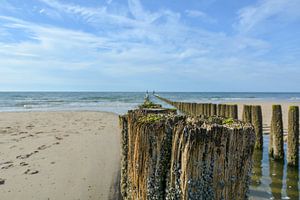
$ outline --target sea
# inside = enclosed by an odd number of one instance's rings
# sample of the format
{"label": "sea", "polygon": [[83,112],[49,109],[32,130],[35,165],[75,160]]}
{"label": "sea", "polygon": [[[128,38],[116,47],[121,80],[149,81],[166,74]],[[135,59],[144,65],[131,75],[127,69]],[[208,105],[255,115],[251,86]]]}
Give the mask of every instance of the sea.
{"label": "sea", "polygon": [[[123,114],[128,110],[136,107],[143,102],[146,92],[0,92],[0,112],[23,111],[66,111],[71,110],[104,111],[113,112],[119,114]],[[219,103],[233,101],[281,101],[300,102],[300,93],[260,93],[238,92],[156,92],[156,94],[174,101],[199,102],[210,102]],[[165,106],[169,106],[161,102],[160,102],[150,94],[154,93],[149,91],[149,97],[155,102],[159,102]]]}
{"label": "sea", "polygon": [[[124,114],[129,110],[135,108],[144,101],[146,92],[0,92],[0,112],[17,112],[40,111],[105,111],[120,114]],[[264,144],[263,151],[254,150],[253,161],[252,179],[249,194],[249,199],[292,199],[299,200],[300,194],[299,172],[300,168],[292,168],[287,166],[286,160],[283,162],[276,162],[269,157],[268,150],[269,136],[264,134]],[[156,92],[154,93],[173,101],[198,102],[207,102],[220,103],[224,102],[263,101],[278,102],[282,101],[287,102],[300,102],[300,93],[280,93],[234,92]],[[160,101],[153,96],[153,92],[149,92],[150,99],[154,102],[162,104],[165,108],[170,106]],[[286,143],[284,147],[286,152]]]}

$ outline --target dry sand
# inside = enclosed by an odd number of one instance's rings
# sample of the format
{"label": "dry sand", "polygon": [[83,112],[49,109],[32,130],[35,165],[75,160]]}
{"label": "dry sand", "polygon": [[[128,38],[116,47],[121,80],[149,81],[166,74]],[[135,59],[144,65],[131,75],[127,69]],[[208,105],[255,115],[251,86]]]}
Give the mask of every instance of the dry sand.
{"label": "dry sand", "polygon": [[63,200],[116,199],[109,195],[117,191],[117,188],[114,188],[119,171],[120,149],[118,121],[118,116],[110,113],[94,112],[25,112],[21,113],[0,113],[0,179],[5,179],[4,185],[0,183],[0,200]]}

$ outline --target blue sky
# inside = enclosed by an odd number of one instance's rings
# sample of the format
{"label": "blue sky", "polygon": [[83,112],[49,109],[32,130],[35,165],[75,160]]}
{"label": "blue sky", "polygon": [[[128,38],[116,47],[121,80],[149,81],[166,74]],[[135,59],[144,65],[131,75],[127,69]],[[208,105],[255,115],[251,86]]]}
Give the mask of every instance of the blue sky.
{"label": "blue sky", "polygon": [[0,0],[0,91],[16,90],[89,91],[143,91],[147,89],[165,91],[300,91],[300,0],[242,0],[165,0],[161,1],[145,0],[32,0]]}

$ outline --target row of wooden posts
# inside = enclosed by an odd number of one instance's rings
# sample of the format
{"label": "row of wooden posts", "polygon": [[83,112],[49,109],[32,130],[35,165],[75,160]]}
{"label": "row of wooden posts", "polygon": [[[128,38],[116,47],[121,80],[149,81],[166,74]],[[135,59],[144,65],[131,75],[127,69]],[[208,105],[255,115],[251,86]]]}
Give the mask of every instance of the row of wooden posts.
{"label": "row of wooden posts", "polygon": [[[229,118],[238,119],[238,106],[235,104],[224,104],[202,103],[178,102],[171,101],[156,95],[157,98],[173,106],[185,114],[194,115],[203,115],[208,117],[217,115],[218,116]],[[284,141],[282,115],[282,110],[281,105],[272,105],[272,115],[270,135],[269,146],[269,155],[276,160],[284,160],[284,148],[283,150]],[[288,130],[287,159],[288,165],[293,166],[297,166],[299,162],[299,106],[290,106],[288,113]],[[263,126],[262,109],[260,105],[244,105],[243,108],[242,121],[252,124],[255,130],[256,136],[255,149],[263,149]]]}

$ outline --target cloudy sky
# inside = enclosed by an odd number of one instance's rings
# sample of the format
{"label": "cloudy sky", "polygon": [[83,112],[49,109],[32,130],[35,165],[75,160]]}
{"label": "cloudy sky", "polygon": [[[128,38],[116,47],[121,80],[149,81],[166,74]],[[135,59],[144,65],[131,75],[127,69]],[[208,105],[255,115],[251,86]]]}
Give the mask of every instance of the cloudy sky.
{"label": "cloudy sky", "polygon": [[187,0],[166,0],[160,1],[144,0],[27,0],[0,0],[0,91],[16,90],[89,91],[143,91],[147,89],[165,91],[300,91],[300,0]]}

